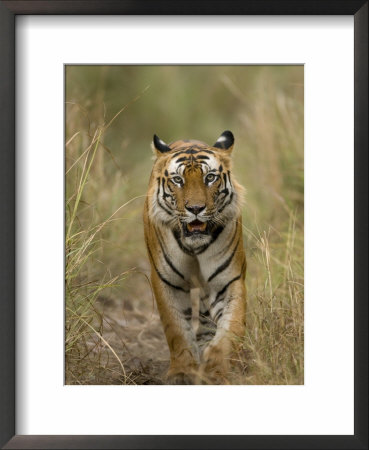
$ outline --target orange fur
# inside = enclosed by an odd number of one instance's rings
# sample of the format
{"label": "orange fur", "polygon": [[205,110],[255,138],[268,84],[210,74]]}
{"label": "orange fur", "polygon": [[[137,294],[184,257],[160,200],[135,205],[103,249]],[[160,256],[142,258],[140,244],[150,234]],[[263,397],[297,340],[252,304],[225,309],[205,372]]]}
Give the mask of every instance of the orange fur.
{"label": "orange fur", "polygon": [[[199,141],[176,141],[169,145],[157,140],[154,149],[157,155],[151,175],[144,210],[144,231],[151,267],[151,282],[170,351],[171,357],[168,380],[173,383],[193,383],[197,382],[228,383],[229,360],[235,344],[245,334],[246,291],[244,282],[246,270],[246,260],[243,244],[240,208],[242,203],[243,189],[231,175],[231,153],[233,145],[233,135],[226,131],[213,147]],[[191,323],[192,309],[190,290],[196,287],[201,287],[200,325],[196,335]]]}

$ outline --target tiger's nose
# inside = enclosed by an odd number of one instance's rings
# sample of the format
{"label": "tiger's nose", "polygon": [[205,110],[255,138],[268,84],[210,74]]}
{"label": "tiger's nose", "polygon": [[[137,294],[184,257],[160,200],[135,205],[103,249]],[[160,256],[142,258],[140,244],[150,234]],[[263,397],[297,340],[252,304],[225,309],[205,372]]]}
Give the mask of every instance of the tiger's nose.
{"label": "tiger's nose", "polygon": [[196,215],[197,215],[204,210],[206,205],[204,204],[200,204],[202,205],[186,205],[185,208],[190,212]]}

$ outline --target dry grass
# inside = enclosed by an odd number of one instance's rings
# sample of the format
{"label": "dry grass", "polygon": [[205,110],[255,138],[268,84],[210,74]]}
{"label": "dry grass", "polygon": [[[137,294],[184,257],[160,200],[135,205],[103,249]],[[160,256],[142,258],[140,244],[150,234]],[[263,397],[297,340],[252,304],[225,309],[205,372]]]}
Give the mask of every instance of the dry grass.
{"label": "dry grass", "polygon": [[[88,379],[96,380],[101,370],[106,370],[109,366],[109,351],[116,360],[121,369],[120,377],[122,382],[127,382],[127,375],[120,359],[116,352],[103,336],[104,332],[104,318],[95,308],[96,299],[104,292],[118,285],[124,274],[112,277],[106,276],[95,281],[89,278],[90,269],[89,265],[94,254],[98,253],[100,248],[96,243],[100,232],[110,221],[111,217],[97,225],[82,226],[78,214],[81,208],[83,195],[90,176],[91,169],[94,163],[103,130],[97,128],[88,146],[67,170],[67,176],[74,167],[77,172],[75,190],[67,197],[66,208],[66,235],[65,239],[66,251],[66,268],[65,272],[66,286],[66,324],[65,343],[66,365],[66,382],[74,382],[79,383],[88,382]],[[73,137],[66,142],[67,152]],[[97,358],[99,363],[96,368]]]}
{"label": "dry grass", "polygon": [[[248,291],[247,335],[243,346],[244,352],[241,362],[244,374],[243,382],[250,384],[303,384],[304,318],[303,265],[302,252],[303,244],[301,230],[297,231],[296,216],[291,212],[288,232],[281,234],[271,229],[261,232],[257,235],[252,233],[248,240],[253,246],[249,260],[249,265],[253,264],[257,270],[253,278],[249,274]],[[246,228],[246,236],[251,233]]]}
{"label": "dry grass", "polygon": [[161,384],[168,364],[168,350],[147,278],[149,270],[144,242],[141,214],[151,166],[150,141],[154,132],[167,141],[178,138],[196,138],[211,142],[227,127],[234,132],[236,139],[234,171],[238,180],[248,189],[243,216],[245,242],[248,261],[247,278],[248,301],[247,335],[235,360],[234,382],[250,384],[300,384],[304,382],[304,360],[303,167],[303,69],[298,67],[116,67],[74,67],[67,68],[66,144],[66,384]]}

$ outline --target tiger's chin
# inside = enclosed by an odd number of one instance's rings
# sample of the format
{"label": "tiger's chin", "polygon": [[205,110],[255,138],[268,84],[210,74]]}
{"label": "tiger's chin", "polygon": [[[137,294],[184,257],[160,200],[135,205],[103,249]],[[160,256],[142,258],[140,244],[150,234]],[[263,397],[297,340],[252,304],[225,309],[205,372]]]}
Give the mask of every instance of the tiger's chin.
{"label": "tiger's chin", "polygon": [[195,251],[200,248],[210,243],[211,239],[211,230],[208,222],[204,222],[197,220],[188,223],[186,222],[182,223],[182,237],[183,241],[188,248],[191,248]]}

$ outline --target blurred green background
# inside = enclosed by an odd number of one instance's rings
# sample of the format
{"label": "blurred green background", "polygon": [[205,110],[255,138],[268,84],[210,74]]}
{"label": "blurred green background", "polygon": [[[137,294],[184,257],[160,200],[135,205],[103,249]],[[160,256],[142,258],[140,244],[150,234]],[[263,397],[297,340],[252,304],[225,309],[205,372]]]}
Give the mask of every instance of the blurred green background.
{"label": "blurred green background", "polygon": [[[254,361],[262,361],[253,370],[248,366],[249,382],[269,383],[273,378],[271,374],[282,370],[284,380],[290,377],[292,383],[300,383],[303,377],[303,216],[304,192],[304,66],[143,66],[66,66],[65,83],[66,109],[66,176],[67,222],[78,192],[85,157],[90,154],[89,146],[100,129],[102,134],[77,211],[78,220],[72,225],[76,235],[85,234],[114,214],[112,218],[93,238],[95,247],[78,271],[79,283],[107,279],[133,267],[141,273],[149,274],[143,236],[142,209],[152,164],[151,140],[154,133],[168,143],[178,139],[198,139],[212,145],[224,130],[229,129],[235,135],[234,172],[237,179],[246,189],[246,202],[243,213],[245,242],[248,259],[247,285],[249,293],[249,326],[256,334],[246,347],[248,352],[254,352]],[[146,280],[136,274],[125,278],[124,283],[111,287],[106,296],[124,304],[124,297],[143,310],[148,301],[152,307],[150,288]],[[271,364],[271,347],[279,344],[275,365]],[[291,334],[291,342],[282,343],[281,335]]]}

